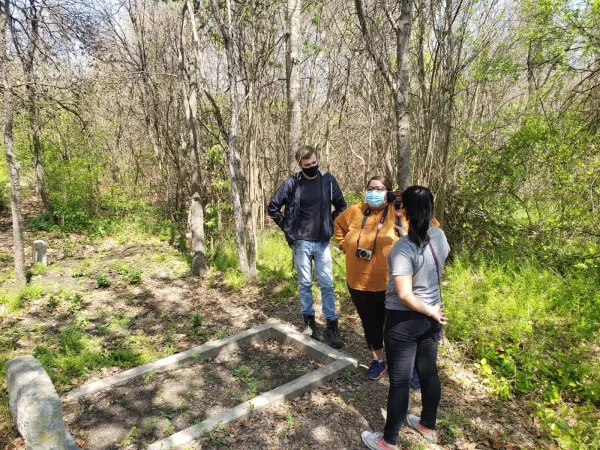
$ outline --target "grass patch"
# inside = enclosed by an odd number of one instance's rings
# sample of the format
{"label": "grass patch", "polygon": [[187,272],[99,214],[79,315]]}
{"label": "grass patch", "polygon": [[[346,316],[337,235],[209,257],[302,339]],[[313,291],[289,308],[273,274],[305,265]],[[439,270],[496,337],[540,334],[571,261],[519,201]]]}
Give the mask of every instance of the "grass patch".
{"label": "grass patch", "polygon": [[489,392],[501,399],[524,395],[534,399],[534,413],[540,420],[549,436],[556,438],[563,446],[600,446],[599,415],[589,413],[596,405],[600,405],[600,360],[595,350],[600,344],[598,333],[600,326],[600,276],[596,267],[576,268],[563,276],[532,261],[489,262],[482,259],[470,260],[459,257],[448,268],[444,297],[449,323],[446,328],[448,337],[461,343],[476,363],[480,375]]}
{"label": "grass patch", "polygon": [[141,280],[141,272],[137,269],[126,264],[119,262],[115,262],[109,265],[109,269],[121,275],[124,281],[132,285],[136,285],[140,284]]}
{"label": "grass patch", "polygon": [[50,377],[62,387],[68,387],[74,378],[87,376],[89,371],[95,371],[105,367],[113,367],[128,368],[143,364],[145,360],[141,350],[133,350],[140,348],[130,344],[127,340],[114,348],[107,348],[103,346],[103,341],[96,338],[90,338],[81,324],[72,323],[60,329],[57,337],[45,339],[44,343],[36,347],[33,354],[44,366]]}
{"label": "grass patch", "polygon": [[131,322],[131,318],[124,312],[120,311],[111,311],[109,315],[108,325],[113,331],[117,331],[128,328]]}
{"label": "grass patch", "polygon": [[12,263],[14,260],[13,254],[9,253],[2,252],[1,254],[0,252],[0,263],[6,263],[4,264]]}
{"label": "grass patch", "polygon": [[223,284],[227,290],[236,292],[240,290],[247,285],[248,281],[244,274],[237,270],[228,270],[225,274],[223,278]]}
{"label": "grass patch", "polygon": [[40,262],[39,262],[37,263],[36,263],[31,267],[26,270],[26,276],[29,281],[33,276],[43,275],[47,273],[49,271],[50,267]]}
{"label": "grass patch", "polygon": [[91,262],[87,259],[83,261],[79,267],[72,269],[71,276],[75,278],[89,276],[89,271],[91,267]]}
{"label": "grass patch", "polygon": [[47,288],[44,284],[31,284],[21,289],[15,290],[0,290],[0,305],[6,305],[7,312],[14,312],[20,310],[26,302],[42,298],[46,294]]}
{"label": "grass patch", "polygon": [[100,274],[96,276],[97,286],[98,288],[102,289],[107,288],[111,286],[111,283],[106,274]]}
{"label": "grass patch", "polygon": [[83,300],[81,294],[67,290],[61,289],[51,294],[48,298],[47,307],[53,309],[61,305],[65,305],[68,312],[71,313],[75,313],[83,309],[84,305]]}
{"label": "grass patch", "polygon": [[262,233],[258,239],[259,243],[258,254],[258,269],[263,279],[285,279],[293,277],[294,272],[292,251],[288,245],[282,232],[273,230],[269,230]]}
{"label": "grass patch", "polygon": [[210,262],[213,267],[218,270],[225,272],[229,270],[237,270],[239,266],[239,260],[237,256],[237,250],[236,252],[235,242],[230,242],[220,246],[216,247],[210,255]]}

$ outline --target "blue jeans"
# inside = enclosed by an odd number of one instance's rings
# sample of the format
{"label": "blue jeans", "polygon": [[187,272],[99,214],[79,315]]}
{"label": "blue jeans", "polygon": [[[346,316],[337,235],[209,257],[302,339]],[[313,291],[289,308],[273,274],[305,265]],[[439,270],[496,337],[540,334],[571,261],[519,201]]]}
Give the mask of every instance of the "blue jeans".
{"label": "blue jeans", "polygon": [[298,276],[299,295],[301,304],[301,311],[303,315],[314,315],[312,289],[312,263],[314,260],[315,271],[320,288],[323,314],[327,320],[333,320],[338,319],[335,310],[335,298],[333,284],[332,259],[329,242],[317,242],[300,240],[295,242],[293,247],[294,263]]}

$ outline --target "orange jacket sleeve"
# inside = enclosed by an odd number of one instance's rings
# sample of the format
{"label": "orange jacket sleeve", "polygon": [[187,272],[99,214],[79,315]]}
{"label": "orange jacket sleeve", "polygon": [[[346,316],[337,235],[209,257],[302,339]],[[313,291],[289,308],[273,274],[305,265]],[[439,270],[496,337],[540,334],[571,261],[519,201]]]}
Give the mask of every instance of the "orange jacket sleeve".
{"label": "orange jacket sleeve", "polygon": [[340,250],[345,253],[344,244],[345,238],[349,230],[349,224],[350,216],[352,208],[350,207],[341,213],[336,219],[334,223],[334,235],[338,243]]}

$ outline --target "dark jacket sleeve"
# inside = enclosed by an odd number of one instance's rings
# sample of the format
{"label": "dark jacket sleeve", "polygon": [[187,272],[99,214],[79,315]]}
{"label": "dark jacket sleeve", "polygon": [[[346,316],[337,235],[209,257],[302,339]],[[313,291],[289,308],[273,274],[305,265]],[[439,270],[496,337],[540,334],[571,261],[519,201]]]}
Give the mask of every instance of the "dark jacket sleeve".
{"label": "dark jacket sleeve", "polygon": [[281,208],[285,205],[287,196],[287,192],[289,188],[288,180],[285,180],[279,187],[274,194],[268,206],[268,214],[283,231],[284,219],[284,215],[281,211]]}
{"label": "dark jacket sleeve", "polygon": [[332,214],[332,219],[334,220],[347,208],[347,204],[343,196],[343,194],[338,184],[336,179],[332,175],[332,204],[335,209]]}

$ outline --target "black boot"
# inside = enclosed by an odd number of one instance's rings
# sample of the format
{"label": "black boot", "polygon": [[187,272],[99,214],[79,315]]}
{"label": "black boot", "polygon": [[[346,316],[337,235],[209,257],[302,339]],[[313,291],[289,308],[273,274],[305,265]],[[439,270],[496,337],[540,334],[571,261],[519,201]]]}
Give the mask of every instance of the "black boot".
{"label": "black boot", "polygon": [[343,347],[343,343],[340,334],[338,326],[338,320],[336,319],[334,320],[327,320],[327,336],[330,346],[334,348],[338,349]]}
{"label": "black boot", "polygon": [[305,328],[303,332],[304,335],[314,338],[316,335],[316,329],[315,316],[313,315],[304,315],[304,320]]}

